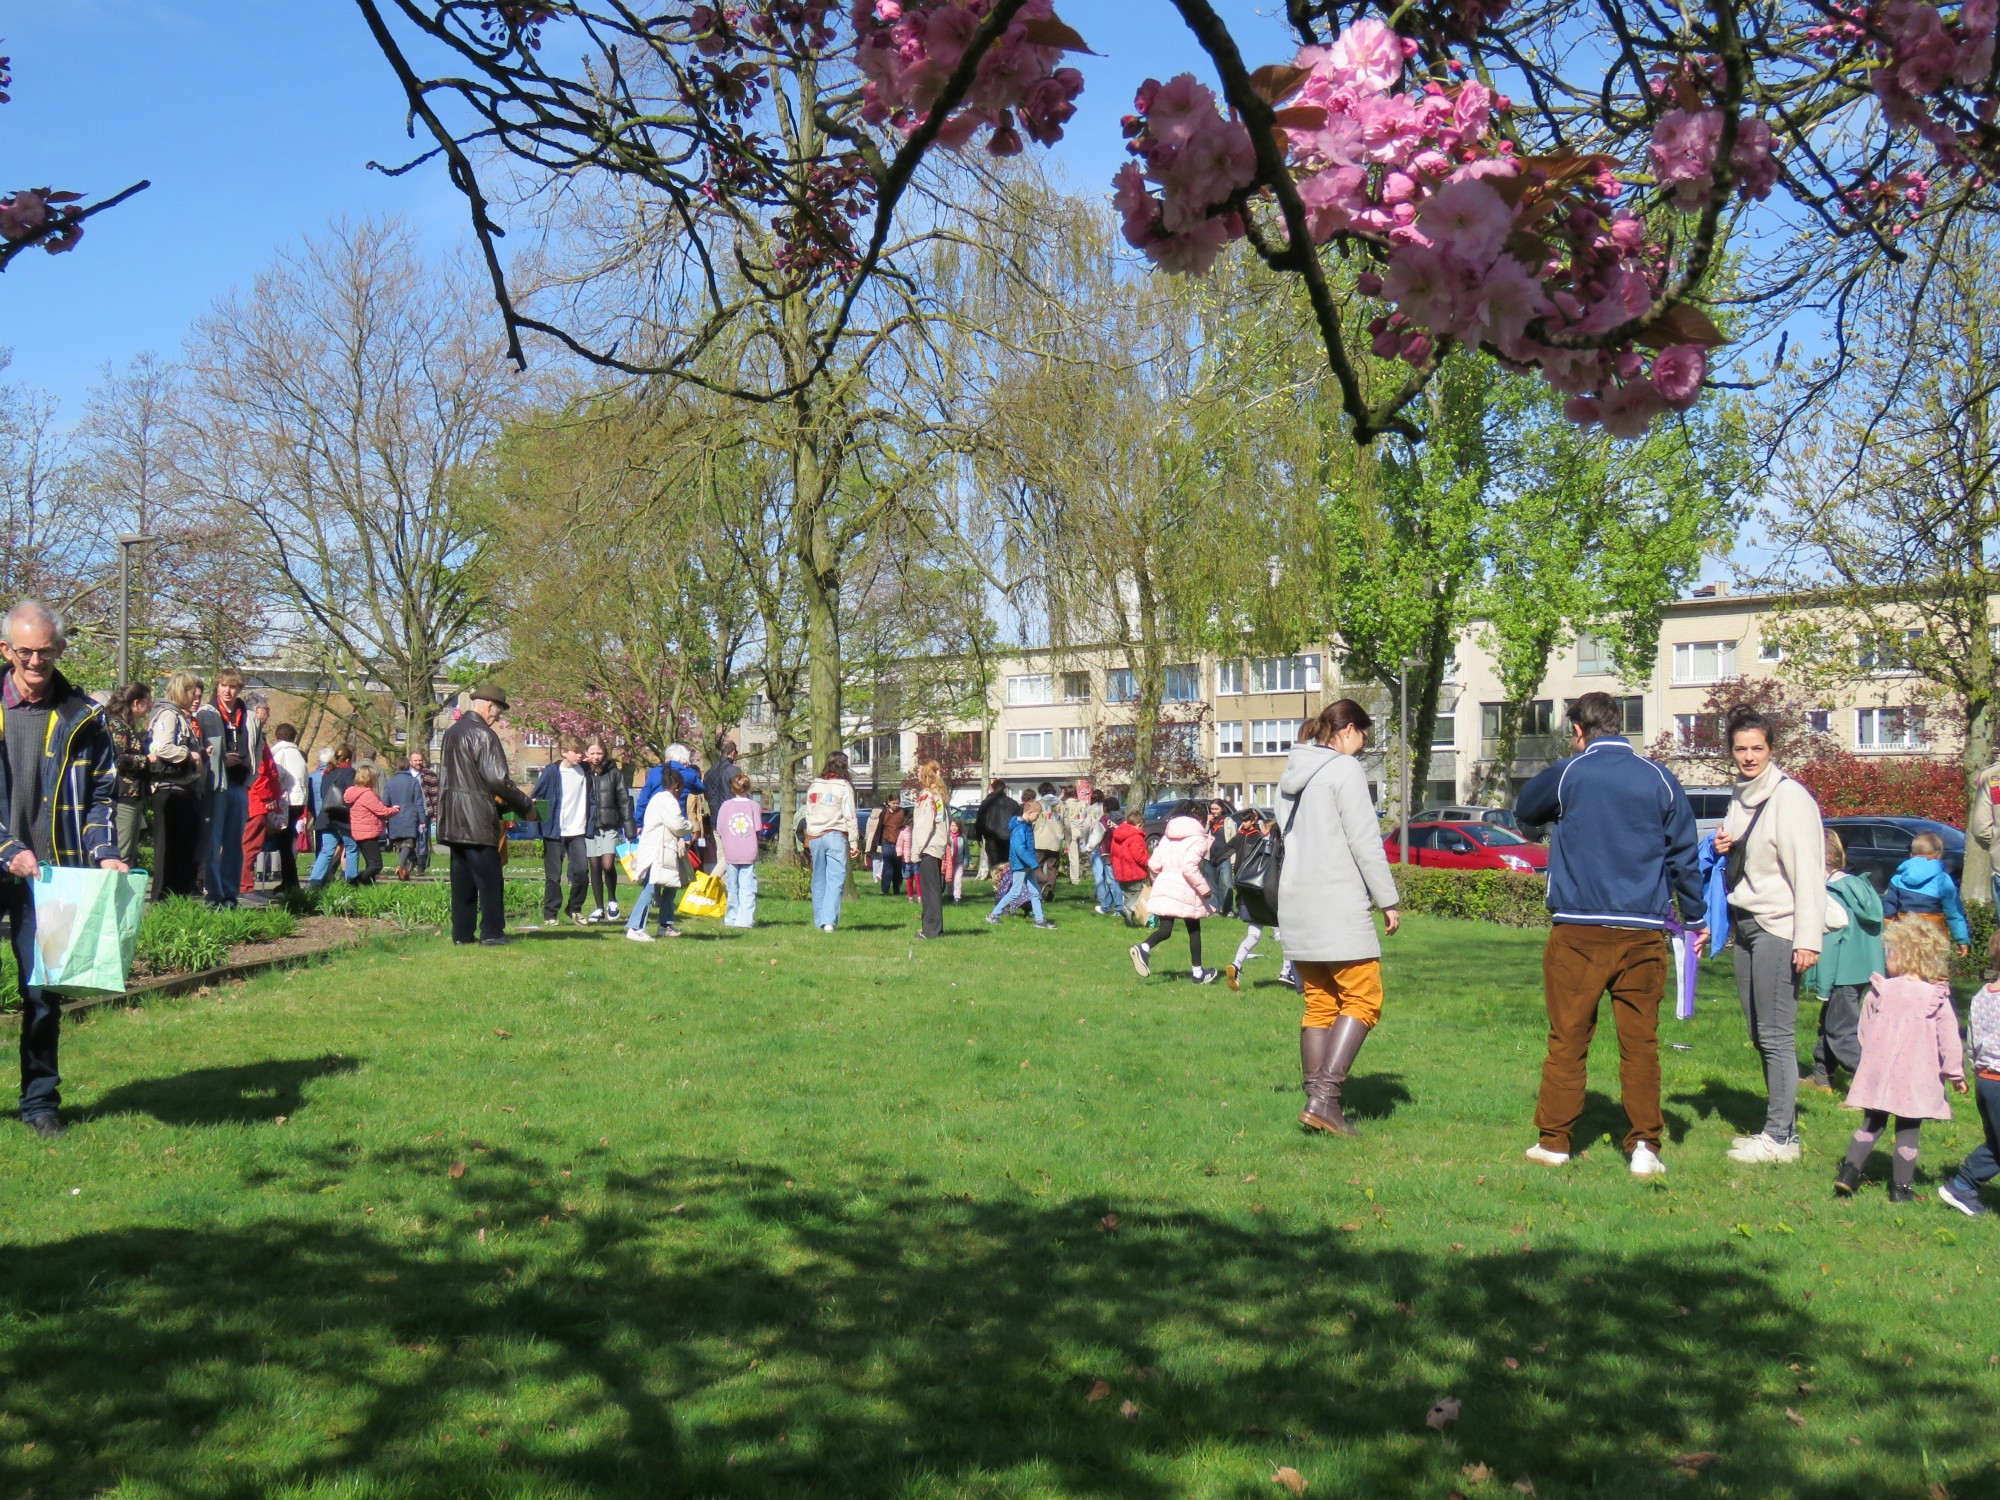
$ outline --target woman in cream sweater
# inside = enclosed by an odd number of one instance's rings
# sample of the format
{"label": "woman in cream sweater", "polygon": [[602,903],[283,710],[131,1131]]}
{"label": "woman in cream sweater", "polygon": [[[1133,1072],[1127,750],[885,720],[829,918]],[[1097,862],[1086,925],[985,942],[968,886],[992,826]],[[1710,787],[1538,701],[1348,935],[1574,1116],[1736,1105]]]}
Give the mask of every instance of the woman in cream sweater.
{"label": "woman in cream sweater", "polygon": [[1796,1106],[1799,1078],[1796,1033],[1799,976],[1817,961],[1827,920],[1824,830],[1818,803],[1804,787],[1784,774],[1771,757],[1771,726],[1762,714],[1740,707],[1727,718],[1728,741],[1739,775],[1731,808],[1715,838],[1716,853],[1728,857],[1728,891],[1737,985],[1750,1033],[1764,1063],[1767,1091],[1767,1118],[1759,1134],[1738,1137],[1728,1155],[1739,1162],[1788,1162],[1800,1159]]}

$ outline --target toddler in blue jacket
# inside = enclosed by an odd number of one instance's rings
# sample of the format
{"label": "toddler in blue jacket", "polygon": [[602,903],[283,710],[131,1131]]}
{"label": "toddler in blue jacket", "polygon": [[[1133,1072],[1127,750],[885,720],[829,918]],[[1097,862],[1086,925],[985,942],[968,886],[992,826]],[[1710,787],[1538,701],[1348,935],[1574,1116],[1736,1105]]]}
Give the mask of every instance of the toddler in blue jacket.
{"label": "toddler in blue jacket", "polygon": [[1911,856],[1897,868],[1884,893],[1882,905],[1885,918],[1901,915],[1917,915],[1945,924],[1961,957],[1968,952],[1969,930],[1958,887],[1941,860],[1945,849],[1941,837],[1925,831],[1912,838]]}

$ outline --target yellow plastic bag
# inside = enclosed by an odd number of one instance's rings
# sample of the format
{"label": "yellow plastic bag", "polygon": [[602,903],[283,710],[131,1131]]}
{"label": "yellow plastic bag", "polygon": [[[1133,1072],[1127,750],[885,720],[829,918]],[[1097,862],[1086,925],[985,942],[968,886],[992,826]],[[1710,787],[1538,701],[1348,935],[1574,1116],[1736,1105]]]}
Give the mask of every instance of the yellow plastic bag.
{"label": "yellow plastic bag", "polygon": [[710,872],[700,872],[695,875],[683,892],[676,909],[680,916],[720,918],[725,914],[727,901],[725,887],[720,877]]}

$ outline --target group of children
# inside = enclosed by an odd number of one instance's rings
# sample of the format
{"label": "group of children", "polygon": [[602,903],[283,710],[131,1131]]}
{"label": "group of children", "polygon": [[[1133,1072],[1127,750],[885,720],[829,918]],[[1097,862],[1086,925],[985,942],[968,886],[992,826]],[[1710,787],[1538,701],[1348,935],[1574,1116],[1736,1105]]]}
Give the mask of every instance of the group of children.
{"label": "group of children", "polygon": [[[1812,1082],[1830,1091],[1836,1068],[1851,1075],[1846,1104],[1863,1112],[1834,1180],[1836,1194],[1851,1196],[1862,1184],[1865,1163],[1893,1121],[1890,1203],[1912,1202],[1922,1120],[1951,1118],[1946,1088],[1968,1093],[1966,1061],[1949,985],[1952,950],[1965,954],[1970,935],[1956,888],[1941,862],[1942,844],[1933,834],[1920,834],[1880,898],[1866,879],[1846,869],[1846,851],[1837,834],[1826,834],[1829,899],[1842,917],[1830,925],[1811,978],[1823,1001]],[[1987,981],[1971,1001],[1967,1032],[1985,1141],[1937,1192],[1941,1202],[1971,1217],[1986,1212],[1978,1188],[2000,1174],[2000,933],[1990,944]]]}

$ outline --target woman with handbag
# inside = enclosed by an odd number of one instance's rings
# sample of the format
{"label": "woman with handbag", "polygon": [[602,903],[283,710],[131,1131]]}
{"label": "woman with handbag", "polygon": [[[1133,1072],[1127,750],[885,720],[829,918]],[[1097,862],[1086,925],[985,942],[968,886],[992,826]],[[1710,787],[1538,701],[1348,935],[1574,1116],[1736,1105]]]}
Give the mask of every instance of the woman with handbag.
{"label": "woman with handbag", "polygon": [[152,715],[148,745],[154,805],[154,848],[152,898],[195,895],[200,864],[202,811],[209,788],[208,748],[193,715],[202,695],[202,682],[184,670],[169,677],[165,700]]}
{"label": "woman with handbag", "polygon": [[682,810],[683,777],[678,770],[667,768],[659,792],[650,799],[634,857],[633,875],[640,888],[626,926],[627,939],[640,942],[654,941],[644,929],[648,913],[656,902],[659,906],[659,936],[676,939],[682,935],[675,921],[675,898],[682,884],[681,867],[685,840],[693,831],[693,825]]}
{"label": "woman with handbag", "polygon": [[594,736],[586,741],[583,764],[589,811],[585,851],[592,893],[591,923],[619,918],[617,845],[635,837],[632,796],[626,771],[613,757],[603,736]]}
{"label": "woman with handbag", "polygon": [[[1224,968],[1224,979],[1231,991],[1239,991],[1243,965],[1256,954],[1256,946],[1267,930],[1274,940],[1282,942],[1277,913],[1278,882],[1282,865],[1282,843],[1275,827],[1264,823],[1260,811],[1252,805],[1244,809],[1235,835],[1230,841],[1228,862],[1233,874],[1232,888],[1237,911],[1249,925],[1231,963]],[[1288,955],[1278,975],[1280,982],[1297,989],[1296,969]]]}
{"label": "woman with handbag", "polygon": [[1380,1018],[1383,996],[1379,940],[1371,911],[1382,910],[1388,934],[1397,932],[1399,896],[1384,851],[1380,826],[1359,758],[1372,722],[1363,707],[1349,698],[1327,704],[1310,724],[1312,734],[1294,745],[1279,783],[1284,856],[1279,881],[1279,904],[1287,931],[1285,947],[1300,976],[1306,1001],[1299,1042],[1307,1104],[1298,1121],[1306,1131],[1356,1135],[1340,1104],[1356,1055]]}

